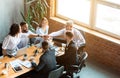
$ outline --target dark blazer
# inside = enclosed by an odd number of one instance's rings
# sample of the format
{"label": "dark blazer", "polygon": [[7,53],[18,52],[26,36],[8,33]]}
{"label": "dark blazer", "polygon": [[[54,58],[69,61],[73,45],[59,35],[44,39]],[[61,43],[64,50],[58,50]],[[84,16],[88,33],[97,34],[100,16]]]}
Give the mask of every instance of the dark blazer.
{"label": "dark blazer", "polygon": [[56,69],[56,62],[57,64],[55,54],[55,50],[52,50],[48,49],[41,57],[39,60],[39,64],[37,65],[34,63],[32,63],[33,66],[37,72],[42,72],[43,74],[47,74],[52,70]]}
{"label": "dark blazer", "polygon": [[65,54],[59,57],[57,57],[57,60],[58,64],[65,65],[71,65],[76,64],[77,60],[77,48],[74,42],[72,40],[67,47],[66,45],[65,52]]}

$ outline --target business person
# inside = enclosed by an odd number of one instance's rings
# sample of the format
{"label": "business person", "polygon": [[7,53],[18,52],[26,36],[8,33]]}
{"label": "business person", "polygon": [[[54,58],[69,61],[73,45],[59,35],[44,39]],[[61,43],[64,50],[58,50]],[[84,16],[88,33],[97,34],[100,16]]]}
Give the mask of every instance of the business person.
{"label": "business person", "polygon": [[74,37],[72,32],[66,32],[65,35],[66,42],[65,53],[64,55],[57,57],[57,63],[61,65],[64,65],[65,67],[65,68],[69,65],[71,65],[76,64],[78,59],[77,56],[77,49],[76,45],[73,41],[73,37]]}
{"label": "business person", "polygon": [[[85,44],[85,40],[83,36],[77,29],[73,28],[73,21],[69,20],[66,22],[65,28],[62,29],[58,31],[50,33],[49,36],[56,37],[54,36],[58,36],[65,35],[65,34],[67,31],[71,31],[73,34],[74,35],[73,40],[73,42],[74,40],[77,44],[79,40],[80,45],[79,43],[79,46],[83,44]],[[56,40],[60,41],[57,39],[56,39]],[[54,39],[55,41],[55,38]]]}
{"label": "business person", "polygon": [[[18,43],[18,48],[22,48],[28,45],[29,41],[30,38],[39,37],[41,36],[38,34],[36,34],[32,32],[28,29],[28,24],[26,22],[22,22],[20,23],[21,29],[22,32],[20,33],[25,34],[21,36],[21,40],[19,44]],[[26,38],[25,36],[26,34]],[[34,43],[34,42],[33,41],[33,43]]]}
{"label": "business person", "polygon": [[55,54],[55,50],[53,50],[49,49],[49,45],[47,41],[43,41],[42,44],[43,52],[44,54],[40,57],[39,62],[38,66],[33,60],[32,62],[32,66],[33,66],[35,71],[32,71],[28,74],[29,78],[48,78],[48,76],[49,72],[55,69],[56,69],[56,62],[57,64]]}
{"label": "business person", "polygon": [[45,39],[45,35],[48,35],[49,27],[49,23],[46,17],[43,17],[40,23],[36,29],[36,34],[39,34],[44,36],[41,38],[37,37],[39,38],[36,38],[36,43],[41,42]]}
{"label": "business person", "polygon": [[17,23],[16,25],[15,23],[11,25],[9,34],[6,36],[3,42],[2,49],[3,55],[15,56],[17,53],[16,49],[17,51],[17,45],[18,45],[20,41],[20,36],[21,28]]}
{"label": "business person", "polygon": [[47,35],[48,35],[49,28],[48,21],[46,17],[43,17],[39,25],[36,29],[36,34]]}

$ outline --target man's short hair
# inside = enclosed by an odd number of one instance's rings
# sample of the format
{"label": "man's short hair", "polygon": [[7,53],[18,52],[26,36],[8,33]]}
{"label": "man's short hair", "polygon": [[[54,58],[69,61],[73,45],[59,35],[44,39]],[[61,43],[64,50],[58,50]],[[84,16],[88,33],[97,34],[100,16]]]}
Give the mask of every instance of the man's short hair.
{"label": "man's short hair", "polygon": [[72,20],[68,20],[66,23],[66,25],[74,26],[73,25],[73,21]]}
{"label": "man's short hair", "polygon": [[68,38],[73,38],[73,36],[74,36],[72,32],[68,31],[66,32],[66,36],[70,37]]}
{"label": "man's short hair", "polygon": [[49,46],[47,41],[43,41],[42,43],[42,47],[44,50],[48,49]]}
{"label": "man's short hair", "polygon": [[21,22],[20,25],[21,26],[25,25],[27,23],[25,22]]}

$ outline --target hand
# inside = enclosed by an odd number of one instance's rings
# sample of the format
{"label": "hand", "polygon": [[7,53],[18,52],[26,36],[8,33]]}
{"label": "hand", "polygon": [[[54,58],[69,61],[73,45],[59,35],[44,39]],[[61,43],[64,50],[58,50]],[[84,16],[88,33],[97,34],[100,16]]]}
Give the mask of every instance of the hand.
{"label": "hand", "polygon": [[50,35],[45,35],[43,36],[44,40],[48,40],[49,36]]}
{"label": "hand", "polygon": [[33,59],[32,63],[31,61],[32,67],[36,67],[37,66],[35,61]]}

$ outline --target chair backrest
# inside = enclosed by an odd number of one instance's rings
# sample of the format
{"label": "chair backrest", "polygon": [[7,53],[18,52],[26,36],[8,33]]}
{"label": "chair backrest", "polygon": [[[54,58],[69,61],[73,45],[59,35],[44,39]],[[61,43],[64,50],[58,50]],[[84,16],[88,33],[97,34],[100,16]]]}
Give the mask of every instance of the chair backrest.
{"label": "chair backrest", "polygon": [[84,65],[86,60],[88,56],[88,53],[87,52],[83,52],[81,56],[81,58],[79,64],[79,69],[81,70]]}
{"label": "chair backrest", "polygon": [[62,75],[64,70],[64,66],[60,66],[60,67],[54,70],[49,73],[48,78],[60,78]]}

